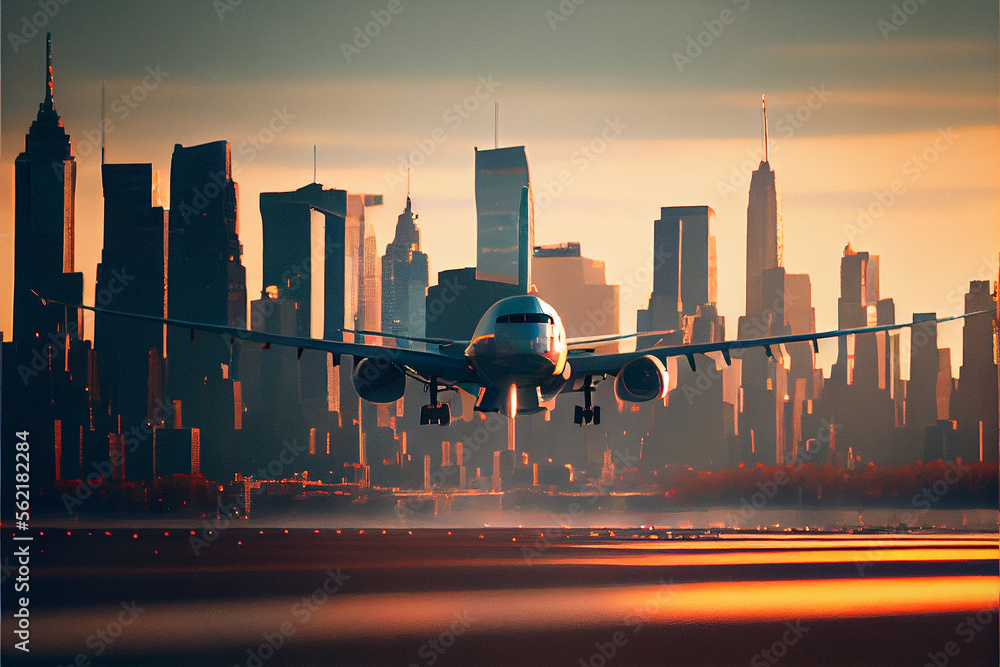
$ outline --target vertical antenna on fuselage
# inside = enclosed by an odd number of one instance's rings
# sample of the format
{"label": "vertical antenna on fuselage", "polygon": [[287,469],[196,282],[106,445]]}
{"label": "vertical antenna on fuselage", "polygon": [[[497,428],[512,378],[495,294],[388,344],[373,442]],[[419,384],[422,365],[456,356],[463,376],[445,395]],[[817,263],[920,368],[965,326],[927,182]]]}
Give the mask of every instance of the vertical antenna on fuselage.
{"label": "vertical antenna on fuselage", "polygon": [[495,104],[495,149],[499,148],[498,147],[498,135],[499,113],[499,104],[497,101]]}

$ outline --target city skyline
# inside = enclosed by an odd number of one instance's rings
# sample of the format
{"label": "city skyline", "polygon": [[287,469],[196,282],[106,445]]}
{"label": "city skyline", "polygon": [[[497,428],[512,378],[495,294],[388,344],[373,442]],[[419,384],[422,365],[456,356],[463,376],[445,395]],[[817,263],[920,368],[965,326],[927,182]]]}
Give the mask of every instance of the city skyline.
{"label": "city skyline", "polygon": [[[767,91],[771,117],[770,163],[777,177],[784,227],[784,265],[790,272],[811,274],[818,331],[835,328],[839,261],[846,242],[882,258],[882,291],[895,297],[899,322],[916,312],[960,313],[968,281],[995,276],[997,197],[995,165],[979,158],[997,144],[994,14],[970,2],[942,17],[928,6],[884,38],[877,25],[892,8],[853,6],[839,21],[785,38],[778,28],[810,10],[742,7],[742,3],[672,7],[655,63],[630,64],[612,48],[628,30],[645,35],[636,16],[612,21],[607,9],[582,6],[564,21],[552,19],[545,4],[529,5],[510,19],[484,9],[459,11],[451,20],[475,22],[477,11],[519,27],[511,49],[435,64],[423,78],[391,57],[407,42],[402,32],[441,27],[442,8],[403,7],[357,55],[338,48],[381,14],[342,10],[326,27],[328,44],[310,60],[299,52],[269,59],[258,73],[235,61],[239,28],[263,20],[270,9],[245,3],[219,15],[209,6],[172,16],[148,43],[99,44],[61,25],[93,26],[99,34],[121,20],[152,21],[147,10],[132,8],[115,21],[98,10],[64,6],[45,28],[54,31],[55,97],[78,161],[76,267],[84,273],[85,302],[91,302],[101,236],[99,121],[100,79],[108,81],[108,162],[152,162],[168,202],[169,153],[175,143],[233,142],[234,180],[240,184],[241,233],[250,295],[261,281],[259,192],[297,189],[312,179],[312,143],[318,144],[318,182],[356,192],[386,192],[385,206],[368,213],[380,240],[387,240],[406,195],[405,156],[412,159],[412,197],[420,213],[430,272],[475,265],[474,147],[490,147],[494,102],[500,102],[500,145],[526,145],[533,174],[538,245],[579,241],[607,265],[607,283],[621,285],[622,331],[629,331],[653,284],[646,249],[661,206],[707,204],[717,212],[720,313],[734,322],[743,311],[746,205],[749,172],[760,162],[759,94]],[[3,160],[15,156],[41,93],[45,34],[15,44],[4,30]],[[610,43],[576,64],[539,58],[541,49],[560,54],[569,35],[593,30],[598,21],[610,21]],[[194,29],[217,34],[211,47],[222,67],[206,67],[164,48],[167,34]],[[688,49],[686,38],[721,25],[725,30],[687,64],[672,58]],[[944,245],[921,241],[943,216],[962,220]],[[738,86],[726,66],[752,54],[763,67]],[[953,348],[952,362],[957,372],[961,334],[957,327],[942,327],[940,345]],[[866,53],[887,56],[886,75],[853,68]],[[6,1],[3,14],[12,28],[33,4]],[[856,209],[881,206],[877,197],[894,202],[866,228]],[[10,331],[10,293],[0,294],[0,329]],[[289,7],[289,17],[335,11],[301,4]],[[791,73],[780,62],[790,56],[805,58],[801,73]],[[828,369],[836,350],[823,345],[819,362]],[[11,244],[4,244],[0,270],[10,271]],[[539,41],[527,55],[512,48],[531,38]],[[932,165],[911,160],[927,150],[936,155]],[[420,40],[413,48],[426,60],[432,47]],[[193,107],[196,98],[217,112],[199,113]],[[5,209],[0,234],[12,232]],[[292,28],[279,21],[274,38]],[[892,194],[893,180],[902,181],[902,193]],[[678,110],[663,112],[666,99]]]}

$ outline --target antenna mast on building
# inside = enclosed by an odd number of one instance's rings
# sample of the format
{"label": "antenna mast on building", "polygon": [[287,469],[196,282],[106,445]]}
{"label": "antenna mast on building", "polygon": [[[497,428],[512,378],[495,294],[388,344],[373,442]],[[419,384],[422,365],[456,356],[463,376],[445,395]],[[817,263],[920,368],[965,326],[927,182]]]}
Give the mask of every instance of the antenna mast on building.
{"label": "antenna mast on building", "polygon": [[105,165],[105,134],[106,118],[105,109],[106,93],[105,82],[102,81],[101,96],[101,123],[100,127],[101,141],[101,165]]}
{"label": "antenna mast on building", "polygon": [[763,162],[768,163],[768,145],[767,122],[766,96],[762,94],[763,125]]}
{"label": "antenna mast on building", "polygon": [[318,145],[314,144],[314,156],[313,183],[315,184],[317,181],[317,146]]}

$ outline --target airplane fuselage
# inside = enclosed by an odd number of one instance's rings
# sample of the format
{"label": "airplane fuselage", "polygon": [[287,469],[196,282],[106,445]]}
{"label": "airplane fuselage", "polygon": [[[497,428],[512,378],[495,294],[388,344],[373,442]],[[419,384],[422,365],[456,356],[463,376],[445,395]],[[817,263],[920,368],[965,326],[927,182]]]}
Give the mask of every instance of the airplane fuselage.
{"label": "airplane fuselage", "polygon": [[568,349],[565,329],[555,309],[536,296],[526,295],[506,298],[493,305],[481,318],[471,342],[465,352],[466,357],[478,373],[498,391],[505,392],[512,386],[523,388],[545,387],[552,384],[553,378],[560,378],[566,369]]}

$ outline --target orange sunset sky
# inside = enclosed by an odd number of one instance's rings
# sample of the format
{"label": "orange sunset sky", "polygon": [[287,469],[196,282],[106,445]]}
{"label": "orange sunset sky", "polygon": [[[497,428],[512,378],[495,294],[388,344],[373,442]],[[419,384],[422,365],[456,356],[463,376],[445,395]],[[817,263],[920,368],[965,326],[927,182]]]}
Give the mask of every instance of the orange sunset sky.
{"label": "orange sunset sky", "polygon": [[[748,176],[761,156],[760,95],[767,93],[770,122],[770,163],[777,176],[784,233],[783,265],[791,273],[810,273],[818,330],[836,328],[840,257],[846,244],[881,256],[881,296],[895,298],[897,321],[909,320],[913,312],[960,313],[970,279],[996,280],[1000,234],[998,82],[998,8],[995,2],[723,0],[716,2],[436,2],[281,2],[70,2],[41,22],[37,0],[1,0],[0,159],[8,176],[0,180],[0,328],[9,340],[13,275],[13,163],[44,93],[45,29],[54,35],[55,104],[72,138],[78,162],[76,268],[85,272],[86,302],[91,302],[102,232],[99,135],[101,82],[107,82],[108,162],[151,162],[160,173],[163,204],[169,208],[169,162],[173,147],[223,139],[231,141],[249,296],[256,299],[262,286],[259,192],[294,189],[312,181],[313,144],[317,146],[319,183],[353,192],[385,194],[385,206],[368,210],[383,251],[406,200],[405,162],[412,162],[411,194],[435,283],[437,271],[475,264],[474,147],[493,148],[495,102],[500,104],[499,145],[526,145],[534,194],[536,244],[580,241],[584,255],[606,261],[608,283],[621,284],[621,329],[634,332],[636,311],[649,298],[652,226],[661,206],[710,205],[717,213],[719,304],[732,338],[743,310]],[[939,345],[952,347],[955,372],[960,364],[961,324],[941,325]],[[836,344],[825,344],[820,362],[832,363]],[[33,20],[44,28],[27,38]]]}

